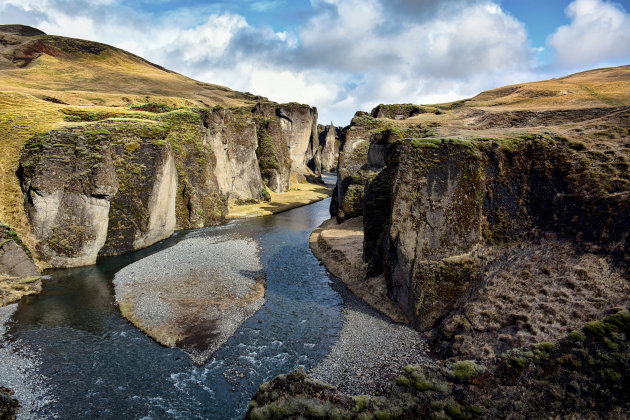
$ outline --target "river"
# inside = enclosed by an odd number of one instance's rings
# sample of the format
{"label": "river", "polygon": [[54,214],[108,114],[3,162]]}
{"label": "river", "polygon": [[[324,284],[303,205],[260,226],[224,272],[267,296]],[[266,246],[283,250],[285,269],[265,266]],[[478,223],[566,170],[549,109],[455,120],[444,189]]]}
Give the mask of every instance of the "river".
{"label": "river", "polygon": [[[307,206],[271,216],[235,221],[222,226],[182,232],[152,247],[127,255],[105,259],[94,266],[52,271],[50,280],[44,280],[42,294],[24,298],[0,331],[0,359],[6,366],[0,370],[0,384],[13,388],[24,407],[19,418],[40,418],[83,419],[87,418],[180,419],[231,419],[243,417],[250,399],[262,383],[281,373],[287,373],[301,366],[308,370],[324,358],[338,337],[343,321],[343,299],[331,286],[332,280],[326,270],[311,253],[308,244],[309,233],[330,216],[328,199]],[[254,316],[245,322],[205,365],[197,366],[181,350],[162,347],[121,317],[114,299],[112,281],[114,274],[126,265],[173,245],[184,239],[198,236],[220,236],[224,238],[251,238],[257,242],[267,282],[266,303]]]}

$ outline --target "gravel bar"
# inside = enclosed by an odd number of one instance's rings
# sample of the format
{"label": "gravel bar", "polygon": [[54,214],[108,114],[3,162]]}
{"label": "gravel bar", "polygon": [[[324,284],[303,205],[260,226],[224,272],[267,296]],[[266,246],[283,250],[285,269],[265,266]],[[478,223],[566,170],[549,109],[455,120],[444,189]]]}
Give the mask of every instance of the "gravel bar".
{"label": "gravel bar", "polygon": [[378,393],[392,383],[406,365],[413,364],[432,364],[435,360],[429,355],[428,346],[424,338],[419,332],[405,325],[394,322],[371,307],[347,289],[341,280],[335,278],[333,287],[343,296],[345,302],[344,315],[344,322],[339,339],[332,348],[327,358],[314,367],[309,373],[311,377],[334,386],[341,392],[354,395]]}
{"label": "gravel bar", "polygon": [[203,364],[213,352],[221,346],[245,320],[255,313],[264,303],[265,283],[259,258],[257,245],[253,240],[239,239],[220,240],[201,237],[186,239],[173,246],[127,266],[115,275],[114,282],[116,299],[123,315],[147,334],[165,346],[182,348],[196,363]]}

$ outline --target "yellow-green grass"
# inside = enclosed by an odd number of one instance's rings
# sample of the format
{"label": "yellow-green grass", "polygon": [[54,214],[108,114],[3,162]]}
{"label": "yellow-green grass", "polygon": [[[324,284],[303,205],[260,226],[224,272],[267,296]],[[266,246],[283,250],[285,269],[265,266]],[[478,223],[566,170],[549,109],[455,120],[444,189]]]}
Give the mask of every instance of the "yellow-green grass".
{"label": "yellow-green grass", "polygon": [[3,275],[0,275],[0,307],[14,303],[18,301],[24,296],[39,293],[41,290],[41,277],[37,276],[24,278],[11,277]]}
{"label": "yellow-green grass", "polygon": [[271,201],[252,204],[238,205],[230,205],[228,215],[228,219],[234,219],[263,216],[278,213],[309,204],[330,197],[332,191],[327,187],[320,185],[308,183],[297,183],[292,185],[289,191],[281,193],[270,192],[271,197]]}
{"label": "yellow-green grass", "polygon": [[[44,36],[39,37],[46,45],[59,51],[56,56],[42,54],[24,68],[0,68],[0,151],[2,158],[0,169],[0,222],[9,224],[32,250],[35,243],[29,231],[19,182],[15,174],[18,167],[20,153],[23,146],[31,137],[68,124],[86,124],[76,117],[74,121],[64,110],[121,117],[153,119],[156,115],[140,111],[130,111],[130,107],[151,103],[155,103],[173,108],[211,107],[216,105],[229,106],[240,106],[254,104],[244,95],[225,87],[199,82],[158,67],[136,56],[115,48],[69,38]],[[99,54],[89,54],[74,49],[76,45],[96,45],[105,49]]]}
{"label": "yellow-green grass", "polygon": [[30,95],[16,92],[0,92],[0,154],[1,158],[0,173],[0,221],[9,225],[16,231],[29,248],[34,244],[28,227],[22,199],[22,194],[18,179],[15,173],[18,167],[20,153],[25,142],[34,135],[49,131],[64,124],[63,115],[60,111],[60,106],[52,103],[40,100]]}

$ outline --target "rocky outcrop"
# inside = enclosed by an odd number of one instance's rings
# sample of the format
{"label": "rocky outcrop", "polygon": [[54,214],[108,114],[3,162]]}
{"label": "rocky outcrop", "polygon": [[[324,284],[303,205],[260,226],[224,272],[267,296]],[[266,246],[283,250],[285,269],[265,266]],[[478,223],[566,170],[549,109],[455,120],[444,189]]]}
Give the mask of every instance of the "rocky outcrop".
{"label": "rocky outcrop", "polygon": [[[553,339],[611,308],[627,304],[630,288],[622,267],[627,266],[630,235],[629,202],[626,194],[609,193],[615,181],[584,166],[579,154],[563,139],[542,138],[522,141],[518,144],[487,141],[416,139],[393,142],[387,153],[386,166],[367,187],[364,202],[364,256],[373,275],[384,272],[391,297],[419,329],[429,330],[437,326],[436,339],[444,353],[492,356],[516,345],[527,345],[542,339]],[[570,282],[574,293],[548,296],[538,288],[552,280],[557,281],[547,292],[557,294],[565,282]],[[538,258],[541,249],[556,253],[556,263]],[[574,269],[568,261],[578,264],[580,273],[570,276]],[[567,259],[575,248],[583,255]],[[520,289],[518,298],[512,297],[516,286]]]}
{"label": "rocky outcrop", "polygon": [[25,206],[34,235],[40,241],[36,251],[39,257],[55,266],[74,266],[92,264],[107,238],[108,220],[111,198],[118,191],[119,185],[116,176],[108,139],[109,132],[103,125],[88,133],[81,128],[54,131],[34,138],[26,144],[21,159],[18,173],[25,199]]}
{"label": "rocky outcrop", "polygon": [[427,112],[423,107],[412,104],[391,104],[387,105],[381,104],[370,111],[370,116],[374,118],[383,118],[399,120],[406,119],[422,113]]}
{"label": "rocky outcrop", "polygon": [[336,172],[339,156],[339,151],[341,143],[341,137],[342,133],[340,128],[335,127],[332,123],[327,126],[319,125],[318,128],[319,146],[321,150],[321,170],[324,172]]}
{"label": "rocky outcrop", "polygon": [[246,419],[298,418],[341,418],[356,419],[369,418],[384,419],[432,418],[459,419],[482,418],[490,419],[511,418],[521,419],[566,417],[571,418],[624,418],[630,407],[629,386],[630,316],[627,310],[622,310],[601,320],[588,323],[580,330],[574,330],[556,343],[545,342],[529,347],[516,349],[483,363],[473,360],[449,359],[425,366],[409,365],[401,372],[395,383],[378,396],[366,395],[353,396],[342,394],[332,387],[309,378],[301,369],[288,375],[281,375],[262,385],[250,403]]}
{"label": "rocky outcrop", "polygon": [[261,199],[264,186],[256,154],[258,146],[257,128],[252,115],[248,116],[242,113],[235,114],[228,109],[216,108],[203,113],[204,124],[207,128],[206,135],[209,147],[213,150],[216,161],[214,171],[220,192],[230,200]]}
{"label": "rocky outcrop", "polygon": [[339,222],[363,215],[363,197],[366,186],[385,165],[385,154],[389,143],[405,137],[425,137],[433,133],[431,127],[425,127],[419,124],[412,127],[398,128],[389,121],[382,119],[376,119],[364,112],[359,111],[355,115],[350,125],[342,130],[341,141],[341,149],[338,160],[337,180],[330,209],[331,216],[336,218]]}
{"label": "rocky outcrop", "polygon": [[[196,141],[178,142],[182,136],[199,133],[199,114],[178,111],[166,116],[160,116],[153,120],[132,119],[124,120],[105,120],[100,122],[57,130],[35,137],[26,145],[21,157],[18,173],[25,199],[25,205],[38,245],[36,252],[39,258],[57,267],[77,266],[95,263],[97,255],[115,255],[146,247],[171,235],[177,226],[184,227],[199,226],[220,218],[214,216],[213,210],[218,204],[210,201],[213,195],[200,193],[217,191],[216,182],[210,177],[207,165],[199,165],[213,157],[211,150],[202,144],[201,135]],[[180,121],[179,130],[173,130],[172,125],[175,121],[189,118],[194,121]],[[194,158],[196,166],[186,165]],[[194,130],[185,134],[185,128]]]}
{"label": "rocky outcrop", "polygon": [[7,226],[0,224],[0,307],[10,304],[17,301],[23,296],[38,293],[41,289],[41,278],[37,268],[31,259],[25,247],[16,233]]}
{"label": "rocky outcrop", "polygon": [[257,150],[261,173],[266,185],[275,192],[287,191],[292,171],[300,175],[314,174],[318,177],[321,173],[319,143],[317,135],[317,109],[309,106],[292,103],[286,104],[260,103],[253,109],[256,119],[258,128],[259,146]]}
{"label": "rocky outcrop", "polygon": [[365,175],[369,168],[367,157],[372,132],[381,128],[380,124],[363,112],[357,112],[352,120],[351,125],[343,129],[337,169],[337,180],[331,203],[331,215],[341,222],[349,218],[360,216],[362,212],[361,201],[366,179]]}
{"label": "rocky outcrop", "polygon": [[[145,113],[127,112],[113,113],[85,112],[73,109],[64,110],[67,120],[83,124],[59,129],[34,137],[25,145],[17,173],[23,191],[25,207],[38,245],[34,255],[57,268],[93,264],[98,256],[115,255],[143,248],[168,237],[177,229],[200,228],[225,221],[229,201],[262,200],[266,185],[277,192],[288,191],[291,173],[312,174],[305,164],[319,156],[313,130],[317,114],[315,109],[305,106],[264,103],[256,107],[225,109],[220,107],[197,111],[153,106],[141,109]],[[296,150],[305,153],[298,163]]]}

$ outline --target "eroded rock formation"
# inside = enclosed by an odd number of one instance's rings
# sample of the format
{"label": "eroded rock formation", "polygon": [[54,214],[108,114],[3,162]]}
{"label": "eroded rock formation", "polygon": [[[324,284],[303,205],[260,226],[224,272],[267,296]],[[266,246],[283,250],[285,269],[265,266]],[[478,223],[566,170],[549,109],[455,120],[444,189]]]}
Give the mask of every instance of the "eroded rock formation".
{"label": "eroded rock formation", "polygon": [[257,151],[262,176],[267,186],[275,192],[282,192],[288,189],[292,172],[302,176],[314,173],[318,177],[321,173],[319,143],[317,135],[317,109],[308,106],[292,103],[279,105],[271,103],[258,103],[253,111],[255,115],[258,128],[259,144]]}
{"label": "eroded rock formation", "polygon": [[341,146],[341,129],[337,128],[331,123],[329,126],[318,125],[319,140],[319,144],[321,151],[321,170],[324,172],[336,172],[338,163],[340,144]]}
{"label": "eroded rock formation", "polygon": [[258,145],[257,128],[252,116],[235,115],[229,110],[222,108],[215,108],[204,113],[204,124],[207,128],[207,140],[209,145],[214,152],[215,159],[214,172],[221,193],[234,200],[255,198],[260,199],[264,186],[256,154]]}
{"label": "eroded rock formation", "polygon": [[265,103],[258,106],[227,109],[219,107],[201,111],[154,109],[151,115],[119,114],[82,112],[70,109],[64,111],[69,121],[86,121],[81,125],[58,129],[32,138],[25,146],[17,173],[21,183],[25,206],[37,242],[36,256],[56,267],[76,266],[93,264],[98,256],[115,255],[143,248],[168,237],[177,229],[198,228],[219,223],[225,219],[229,200],[261,200],[266,186],[279,193],[288,190],[292,174],[314,174],[307,166],[319,157],[317,138],[314,133],[317,111],[307,106]]}

